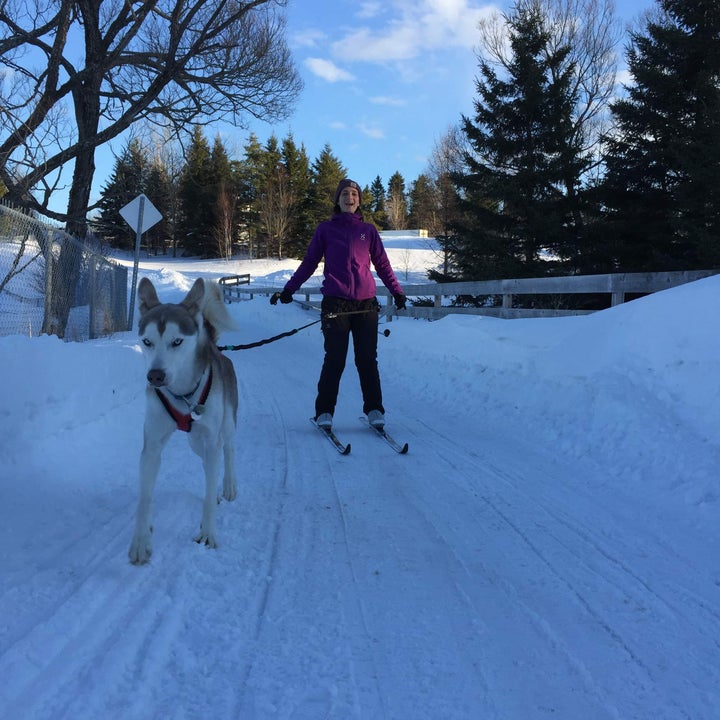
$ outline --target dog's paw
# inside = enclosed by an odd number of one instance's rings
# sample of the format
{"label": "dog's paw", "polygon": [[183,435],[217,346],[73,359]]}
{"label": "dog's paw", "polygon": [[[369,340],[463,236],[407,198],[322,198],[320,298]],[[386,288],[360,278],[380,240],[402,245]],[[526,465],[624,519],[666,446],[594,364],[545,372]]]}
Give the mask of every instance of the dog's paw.
{"label": "dog's paw", "polygon": [[224,479],[223,485],[223,489],[222,496],[225,500],[230,501],[234,501],[237,496],[237,485],[234,479],[229,481]]}
{"label": "dog's paw", "polygon": [[194,537],[194,541],[199,544],[203,544],[208,547],[213,549],[217,547],[217,543],[215,538],[214,533],[209,533],[202,530]]}
{"label": "dog's paw", "polygon": [[149,535],[147,536],[138,536],[134,537],[128,552],[130,562],[135,565],[140,565],[148,563],[152,554],[152,548]]}

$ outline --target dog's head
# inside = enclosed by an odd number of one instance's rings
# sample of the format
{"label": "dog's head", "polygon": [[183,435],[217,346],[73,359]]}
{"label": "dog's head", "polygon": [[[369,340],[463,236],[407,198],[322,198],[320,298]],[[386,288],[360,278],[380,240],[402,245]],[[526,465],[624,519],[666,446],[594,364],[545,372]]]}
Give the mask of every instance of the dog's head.
{"label": "dog's head", "polygon": [[165,304],[160,302],[152,282],[146,278],[142,278],[138,286],[139,312],[139,331],[141,346],[148,363],[147,381],[154,387],[167,386],[178,394],[188,393],[207,359],[209,348],[207,332],[204,327],[203,314],[204,301],[206,294],[204,281],[198,278],[185,298],[179,304]]}

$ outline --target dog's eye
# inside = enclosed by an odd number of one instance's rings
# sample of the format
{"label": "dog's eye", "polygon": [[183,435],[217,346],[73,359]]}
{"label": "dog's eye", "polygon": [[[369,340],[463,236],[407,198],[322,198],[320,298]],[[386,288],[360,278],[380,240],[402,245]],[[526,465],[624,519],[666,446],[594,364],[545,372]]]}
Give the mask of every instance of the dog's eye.
{"label": "dog's eye", "polygon": [[153,343],[147,338],[143,338],[142,341],[142,342],[145,346],[149,348],[152,347]]}
{"label": "dog's eye", "polygon": [[172,347],[179,347],[183,342],[183,338],[175,338],[172,342]]}

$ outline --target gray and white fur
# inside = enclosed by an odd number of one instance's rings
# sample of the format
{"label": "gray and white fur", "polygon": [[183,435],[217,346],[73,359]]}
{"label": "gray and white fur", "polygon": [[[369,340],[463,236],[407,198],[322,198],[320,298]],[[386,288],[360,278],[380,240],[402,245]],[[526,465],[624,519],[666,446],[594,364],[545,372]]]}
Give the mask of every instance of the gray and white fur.
{"label": "gray and white fur", "polygon": [[234,441],[238,403],[237,380],[232,362],[216,348],[220,331],[236,329],[222,298],[219,284],[198,279],[184,299],[178,304],[162,304],[151,281],[144,277],[138,285],[140,342],[148,366],[143,448],[140,459],[140,489],[134,534],[129,550],[130,563],[147,564],[152,553],[152,497],[161,462],[161,453],[172,433],[178,428],[187,430],[190,447],[202,460],[205,476],[205,494],[199,532],[193,539],[212,548],[216,548],[215,517],[218,482],[222,457],[224,461],[223,489],[222,496],[229,501],[236,499],[237,487],[234,469]]}

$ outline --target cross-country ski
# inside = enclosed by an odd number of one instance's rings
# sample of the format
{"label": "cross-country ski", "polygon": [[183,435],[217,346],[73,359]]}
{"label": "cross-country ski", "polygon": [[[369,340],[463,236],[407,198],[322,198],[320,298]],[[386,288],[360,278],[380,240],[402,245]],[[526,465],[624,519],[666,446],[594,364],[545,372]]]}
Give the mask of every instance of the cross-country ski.
{"label": "cross-country ski", "polygon": [[360,416],[360,420],[364,425],[372,430],[374,434],[381,438],[399,454],[405,454],[409,451],[409,446],[407,442],[402,444],[397,441],[385,430],[384,426],[379,427],[370,424],[365,416]]}
{"label": "cross-country ski", "polygon": [[324,428],[318,425],[317,424],[314,418],[310,418],[310,421],[313,425],[323,436],[327,438],[336,450],[342,455],[348,455],[351,451],[351,447],[350,443],[344,444],[339,439],[331,428]]}

